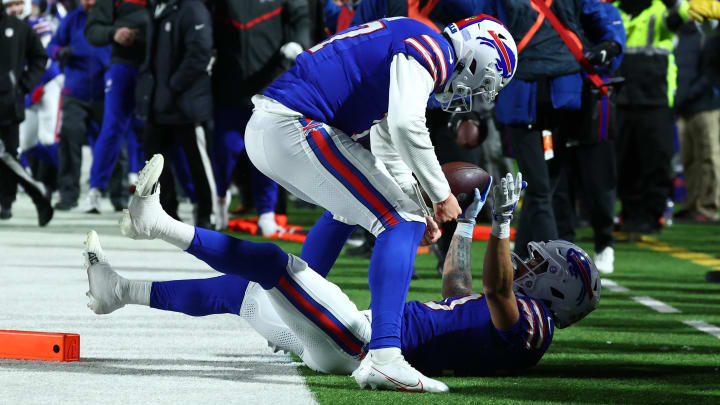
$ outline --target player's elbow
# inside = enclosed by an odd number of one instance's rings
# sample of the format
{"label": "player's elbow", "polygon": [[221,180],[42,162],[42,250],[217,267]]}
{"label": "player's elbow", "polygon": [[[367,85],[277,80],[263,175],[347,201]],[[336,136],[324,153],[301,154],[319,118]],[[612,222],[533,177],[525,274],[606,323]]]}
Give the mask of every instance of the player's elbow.
{"label": "player's elbow", "polygon": [[498,300],[506,298],[512,294],[512,289],[508,287],[504,286],[492,285],[487,285],[483,284],[483,293],[487,299],[496,299]]}
{"label": "player's elbow", "polygon": [[388,126],[390,134],[393,138],[398,135],[403,136],[413,131],[415,123],[413,122],[414,120],[409,117],[405,116],[397,117],[388,117]]}

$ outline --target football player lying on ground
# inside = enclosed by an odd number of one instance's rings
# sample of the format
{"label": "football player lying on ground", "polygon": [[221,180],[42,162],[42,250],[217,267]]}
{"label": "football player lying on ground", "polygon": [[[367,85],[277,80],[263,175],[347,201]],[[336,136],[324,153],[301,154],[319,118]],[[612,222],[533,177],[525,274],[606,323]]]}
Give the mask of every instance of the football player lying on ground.
{"label": "football player lying on ground", "polygon": [[[198,316],[221,313],[239,314],[274,347],[295,352],[312,369],[326,373],[353,374],[361,387],[414,391],[447,392],[447,386],[422,374],[402,375],[402,380],[386,378],[389,365],[375,364],[363,359],[370,338],[371,312],[359,310],[338,287],[323,278],[330,268],[321,268],[320,274],[300,258],[286,253],[274,244],[244,241],[227,235],[181,223],[170,218],[160,207],[156,182],[163,165],[161,156],[156,155],[140,173],[135,196],[130,204],[130,220],[122,224],[123,233],[134,238],[160,238],[190,253],[226,275],[208,279],[156,282],[129,280],[115,274],[102,252],[95,231],[90,231],[86,244],[89,285],[89,307],[98,314],[107,314],[131,303]],[[514,180],[509,173],[494,189],[492,234],[483,265],[483,294],[474,294],[471,289],[470,252],[474,219],[486,200],[490,183],[481,194],[476,188],[474,200],[460,219],[445,263],[442,289],[443,301],[423,303],[415,301],[407,302],[404,308],[402,331],[402,354],[419,370],[427,374],[437,374],[447,369],[477,374],[491,374],[498,371],[523,369],[535,365],[550,345],[555,326],[565,327],[581,319],[597,306],[600,290],[598,273],[586,252],[569,242],[529,243],[530,258],[526,263],[511,255],[509,244],[509,224],[523,185],[520,174]],[[371,368],[362,374],[356,371]]]}

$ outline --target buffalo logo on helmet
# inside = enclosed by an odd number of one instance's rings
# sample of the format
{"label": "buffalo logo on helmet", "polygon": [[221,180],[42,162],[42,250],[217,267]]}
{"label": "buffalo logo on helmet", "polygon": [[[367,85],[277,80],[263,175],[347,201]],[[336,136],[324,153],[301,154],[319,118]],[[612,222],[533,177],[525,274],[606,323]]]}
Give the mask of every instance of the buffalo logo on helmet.
{"label": "buffalo logo on helmet", "polygon": [[481,42],[484,45],[494,48],[498,55],[498,59],[496,59],[496,67],[501,73],[503,78],[511,78],[513,74],[516,61],[516,56],[502,41],[496,32],[492,30],[488,30],[488,32],[492,38],[481,37],[477,37]]}
{"label": "buffalo logo on helmet", "polygon": [[577,298],[576,299],[577,304],[580,304],[584,299],[587,294],[591,300],[594,295],[591,284],[591,266],[586,256],[574,249],[569,249],[567,253],[567,261],[569,265],[568,272],[575,278],[580,278],[581,280],[580,290]]}

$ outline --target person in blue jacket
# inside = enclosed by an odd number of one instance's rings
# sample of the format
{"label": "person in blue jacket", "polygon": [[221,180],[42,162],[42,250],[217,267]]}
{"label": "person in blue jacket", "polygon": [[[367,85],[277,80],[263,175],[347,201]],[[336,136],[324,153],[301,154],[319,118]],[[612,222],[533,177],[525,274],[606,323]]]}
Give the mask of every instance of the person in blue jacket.
{"label": "person in blue jacket", "polygon": [[80,191],[79,181],[82,156],[81,149],[83,144],[87,143],[88,129],[93,121],[98,128],[102,124],[104,101],[104,81],[103,76],[110,62],[110,46],[98,47],[89,45],[83,33],[89,10],[94,6],[95,0],[81,0],[79,7],[69,13],[61,23],[55,35],[48,46],[48,53],[51,58],[59,62],[65,75],[65,80],[62,92],[62,121],[59,135],[58,156],[58,188],[60,195],[60,200],[54,207],[59,210],[68,210],[76,206]]}
{"label": "person in blue jacket", "polygon": [[[563,172],[565,157],[571,156],[572,152],[564,150],[565,143],[579,135],[578,117],[582,107],[583,69],[548,20],[541,21],[541,17],[528,0],[508,0],[504,2],[506,23],[519,46],[518,72],[516,77],[496,100],[496,120],[504,126],[504,135],[521,171],[527,174],[529,186],[526,192],[516,240],[516,253],[524,257],[526,253],[522,247],[532,240],[551,240],[559,237],[553,205],[553,193]],[[560,21],[574,33],[584,48],[587,57],[600,73],[610,73],[619,66],[625,42],[625,33],[619,13],[612,5],[595,0],[555,0],[550,8]],[[599,206],[592,208],[599,212],[605,210],[604,222],[597,227],[612,230],[612,204],[614,183],[613,157],[607,144],[599,143],[589,152],[595,161],[583,167],[602,165],[591,173],[603,171],[604,178],[587,185],[596,185],[596,195],[585,195]],[[542,137],[542,130],[550,130],[558,152],[555,158],[546,163]],[[596,251],[612,245],[611,233],[610,240],[596,241]],[[527,34],[538,21],[537,31],[532,35]],[[608,148],[604,154],[599,148]]]}

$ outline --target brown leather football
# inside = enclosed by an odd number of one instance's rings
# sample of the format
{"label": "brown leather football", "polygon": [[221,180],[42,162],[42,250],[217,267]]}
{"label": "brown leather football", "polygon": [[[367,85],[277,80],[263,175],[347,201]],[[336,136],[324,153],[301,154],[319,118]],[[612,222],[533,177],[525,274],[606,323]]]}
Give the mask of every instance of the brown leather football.
{"label": "brown leather football", "polygon": [[[440,165],[450,186],[452,192],[456,197],[461,208],[464,209],[473,201],[474,189],[477,188],[482,191],[490,179],[490,175],[483,169],[473,164],[466,162],[451,162]],[[432,202],[423,189],[422,195],[428,207],[432,207]]]}

